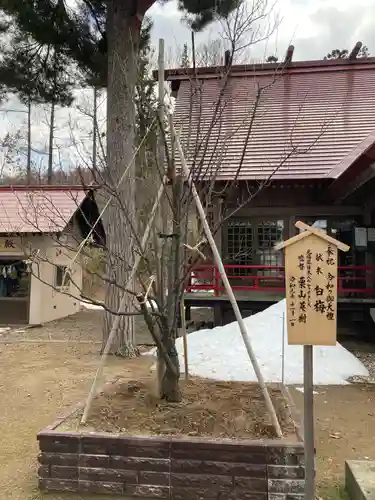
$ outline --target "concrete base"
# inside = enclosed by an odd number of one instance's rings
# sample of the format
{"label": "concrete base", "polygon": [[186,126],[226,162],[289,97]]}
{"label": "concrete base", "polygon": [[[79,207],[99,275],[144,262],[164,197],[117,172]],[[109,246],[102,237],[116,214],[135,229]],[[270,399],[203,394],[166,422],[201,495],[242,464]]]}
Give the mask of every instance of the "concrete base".
{"label": "concrete base", "polygon": [[375,461],[350,460],[345,462],[345,484],[350,500],[375,500]]}

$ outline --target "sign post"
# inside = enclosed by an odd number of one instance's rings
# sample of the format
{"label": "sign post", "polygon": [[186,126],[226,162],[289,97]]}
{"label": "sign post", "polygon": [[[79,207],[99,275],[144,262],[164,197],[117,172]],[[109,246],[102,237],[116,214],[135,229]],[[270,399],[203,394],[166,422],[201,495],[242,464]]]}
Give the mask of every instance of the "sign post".
{"label": "sign post", "polygon": [[304,439],[305,461],[305,500],[315,500],[315,451],[313,397],[313,345],[328,346],[336,344],[337,320],[338,250],[347,251],[350,247],[318,230],[299,221],[295,225],[303,232],[276,246],[276,250],[285,249],[285,271],[287,323],[288,344],[304,345]]}

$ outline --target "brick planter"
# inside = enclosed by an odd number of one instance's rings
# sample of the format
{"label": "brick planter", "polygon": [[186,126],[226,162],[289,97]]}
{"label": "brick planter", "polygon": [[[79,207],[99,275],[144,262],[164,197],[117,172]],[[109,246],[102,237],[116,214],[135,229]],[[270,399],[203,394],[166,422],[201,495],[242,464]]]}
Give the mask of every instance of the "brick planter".
{"label": "brick planter", "polygon": [[265,440],[245,441],[167,438],[136,438],[110,434],[94,433],[64,433],[46,429],[38,434],[40,450],[39,461],[39,487],[49,491],[69,491],[83,493],[103,493],[138,498],[180,500],[267,500],[302,499],[304,486],[303,443],[288,443],[281,440]]}

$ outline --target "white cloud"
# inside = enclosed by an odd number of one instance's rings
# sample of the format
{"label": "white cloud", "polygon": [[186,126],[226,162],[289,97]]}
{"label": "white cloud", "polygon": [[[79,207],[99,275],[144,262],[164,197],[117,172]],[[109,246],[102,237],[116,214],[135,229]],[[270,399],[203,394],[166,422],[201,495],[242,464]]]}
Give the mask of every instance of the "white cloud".
{"label": "white cloud", "polygon": [[[53,161],[55,169],[64,168],[71,166],[83,165],[92,159],[92,122],[93,96],[91,90],[79,90],[75,92],[76,98],[72,107],[68,108],[57,107],[55,116],[54,149]],[[7,133],[15,134],[19,131],[22,135],[17,145],[22,164],[26,163],[27,139],[27,108],[14,96],[10,97],[0,108],[0,139],[4,138]],[[32,158],[38,168],[45,169],[48,161],[49,130],[50,116],[50,105],[32,106],[32,126],[31,130]],[[105,125],[105,94],[98,99],[98,126],[102,131]]]}
{"label": "white cloud", "polygon": [[[293,43],[295,47],[294,59],[319,59],[334,48],[352,48],[356,41],[360,40],[369,47],[370,52],[375,56],[375,12],[373,0],[279,0],[275,8],[280,12],[282,21],[277,31],[269,40],[253,48],[250,57],[254,59],[264,58],[264,55],[276,54],[282,59],[289,44]],[[55,149],[54,162],[55,166],[77,165],[91,158],[91,139],[92,123],[90,119],[79,111],[77,107],[85,105],[89,107],[92,102],[91,91],[78,91],[75,106],[69,109],[58,109],[56,118]],[[184,43],[191,44],[191,33],[181,19],[181,14],[177,8],[177,2],[172,0],[163,5],[154,4],[148,13],[154,23],[152,34],[152,43],[156,49],[159,38],[164,38],[168,60],[172,66],[176,63],[176,56]],[[34,158],[46,166],[48,146],[48,111],[48,107],[33,107],[32,122],[32,144],[35,151]],[[4,112],[5,109],[26,111],[14,96],[0,108],[0,138],[8,132],[15,132],[20,128],[24,134],[23,149],[25,145],[27,115],[23,112]],[[202,32],[196,35],[196,44],[219,37],[219,25],[213,25]],[[102,121],[105,117],[105,102],[102,101],[100,112]],[[74,4],[75,0],[69,0]]]}
{"label": "white cloud", "polygon": [[[280,14],[282,20],[276,34],[267,42],[253,48],[254,58],[263,57],[264,53],[277,53],[279,57],[283,56],[290,42],[295,45],[294,59],[320,59],[328,52],[334,48],[352,48],[356,41],[360,40],[369,47],[371,53],[375,55],[375,11],[372,0],[280,0],[275,7]],[[181,22],[181,14],[178,10],[176,2],[172,1],[162,6],[155,4],[148,12],[154,23],[152,35],[155,47],[159,38],[164,38],[166,47],[174,48],[177,46],[181,47],[185,43],[190,44],[191,37],[189,29]],[[212,27],[197,35],[196,44],[219,35],[219,26]]]}

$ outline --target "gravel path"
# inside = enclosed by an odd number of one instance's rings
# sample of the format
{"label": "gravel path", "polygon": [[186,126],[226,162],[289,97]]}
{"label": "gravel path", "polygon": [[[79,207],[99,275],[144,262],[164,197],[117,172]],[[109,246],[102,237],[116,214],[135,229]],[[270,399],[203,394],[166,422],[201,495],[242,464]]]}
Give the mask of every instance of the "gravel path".
{"label": "gravel path", "polygon": [[[41,327],[15,331],[0,329],[0,427],[0,482],[1,500],[40,500],[44,498],[36,487],[36,459],[38,451],[36,433],[86,396],[98,364],[99,356],[100,331],[103,312],[90,310],[81,312],[74,316]],[[374,438],[372,421],[375,411],[373,386],[365,387],[360,385],[343,388],[325,388],[316,399],[317,431],[319,456],[324,464],[330,464],[327,480],[333,477],[340,482],[344,458],[374,457],[370,448]],[[120,373],[133,379],[148,369],[149,360],[144,357],[128,361],[110,356],[105,373],[106,380]],[[375,381],[375,345],[349,341],[342,344],[360,358],[370,371],[372,381]],[[79,495],[57,495],[48,495],[48,500],[82,500]],[[139,343],[151,343],[150,339],[138,323]],[[296,390],[296,399],[303,397]],[[324,467],[319,470],[321,475]]]}
{"label": "gravel path", "polygon": [[[73,342],[67,343],[36,343],[28,344],[22,343],[0,344],[0,409],[0,482],[1,500],[35,500],[43,497],[36,487],[36,459],[38,451],[36,439],[37,432],[54,421],[58,416],[65,413],[69,407],[86,397],[98,364],[98,345],[88,343],[78,344]],[[62,321],[59,330],[58,322],[39,328],[25,330],[25,337],[35,336],[42,339],[54,338],[66,339],[98,339],[98,330],[90,329],[91,322],[86,314],[80,314]],[[137,378],[137,370],[144,370],[149,361],[143,357],[135,360],[125,360],[112,356],[108,361],[104,379],[111,379],[116,374],[129,372],[129,378]],[[82,497],[75,495],[71,496],[49,495],[50,500],[77,500]],[[21,339],[23,334],[17,333],[17,338]]]}
{"label": "gravel path", "polygon": [[[103,312],[99,310],[83,310],[72,316],[59,320],[48,323],[43,326],[34,327],[23,329],[24,328],[14,329],[0,329],[0,343],[7,341],[13,342],[41,340],[50,341],[67,341],[101,343],[101,332],[103,321]],[[137,340],[140,345],[153,345],[151,338],[141,318],[136,318]]]}
{"label": "gravel path", "polygon": [[341,342],[343,346],[351,352],[365,365],[369,372],[369,377],[353,377],[348,381],[355,382],[361,382],[369,384],[375,384],[375,341],[371,343],[363,341],[359,339],[353,338],[349,340],[344,340]]}

